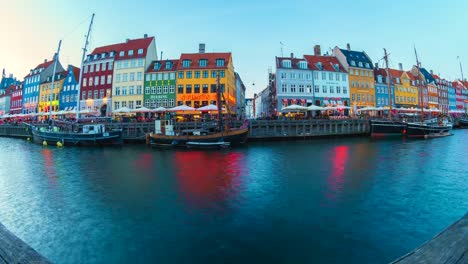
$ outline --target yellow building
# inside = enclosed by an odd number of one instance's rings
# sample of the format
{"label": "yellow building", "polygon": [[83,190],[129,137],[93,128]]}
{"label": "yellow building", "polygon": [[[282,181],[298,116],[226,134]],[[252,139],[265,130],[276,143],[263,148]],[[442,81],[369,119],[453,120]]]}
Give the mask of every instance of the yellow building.
{"label": "yellow building", "polygon": [[404,107],[418,107],[419,103],[418,98],[419,98],[418,93],[417,81],[415,77],[409,71],[407,72],[403,71],[400,78],[401,80],[401,84],[395,87],[395,96],[396,104],[399,104]]}
{"label": "yellow building", "polygon": [[356,106],[358,108],[368,106],[376,106],[373,66],[371,60],[364,51],[354,51],[350,49],[350,45],[348,44],[346,49],[342,49],[335,47],[332,54],[336,57],[349,73],[350,98],[352,107]]}
{"label": "yellow building", "polygon": [[[53,87],[52,86],[52,76],[47,77],[45,82],[41,83],[39,87],[39,97],[38,112],[49,112],[50,106],[52,103],[52,111],[58,111],[59,107],[60,93],[63,87],[63,83],[64,83],[67,72],[65,71],[56,74]],[[52,91],[52,102],[50,97]]]}
{"label": "yellow building", "polygon": [[146,69],[156,57],[156,49],[154,37],[147,37],[145,34],[145,37],[140,39],[128,40],[120,45],[118,48],[114,64],[112,96],[113,106],[112,110],[115,110],[124,107],[135,109],[143,106],[144,93],[143,89],[144,83],[144,77]]}
{"label": "yellow building", "polygon": [[217,73],[220,77],[220,87],[223,92],[224,98],[220,97],[223,104],[231,113],[235,113],[236,109],[236,82],[234,68],[231,53],[204,53],[204,46],[201,46],[200,52],[192,54],[181,54],[177,69],[176,84],[176,97],[177,105],[185,105],[197,108],[210,104],[216,105],[217,99],[216,87],[217,81]]}

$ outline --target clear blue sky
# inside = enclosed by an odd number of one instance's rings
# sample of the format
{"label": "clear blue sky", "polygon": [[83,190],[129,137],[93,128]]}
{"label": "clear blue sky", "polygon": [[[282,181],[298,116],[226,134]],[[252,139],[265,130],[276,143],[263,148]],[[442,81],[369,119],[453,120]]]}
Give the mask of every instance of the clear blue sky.
{"label": "clear blue sky", "polygon": [[47,57],[51,58],[57,47],[58,40],[63,37],[62,63],[80,66],[81,49],[92,12],[96,13],[90,48],[124,41],[125,39],[142,37],[144,33],[155,36],[158,52],[163,51],[163,58],[177,58],[181,52],[197,52],[199,43],[206,43],[208,52],[232,52],[236,71],[240,74],[247,88],[248,97],[266,87],[268,68],[274,69],[274,57],[280,55],[280,42],[284,43],[284,54],[312,54],[314,44],[321,44],[323,52],[337,45],[344,48],[348,42],[353,49],[366,51],[375,63],[383,56],[382,48],[386,47],[390,54],[390,66],[396,68],[400,61],[406,69],[415,63],[413,44],[417,47],[423,66],[448,79],[460,78],[458,55],[467,70],[464,77],[468,76],[468,1],[459,0],[447,1],[382,1],[368,0],[330,1],[316,0],[312,1],[292,0],[279,2],[275,1],[221,1],[217,0],[193,1],[146,1],[92,0],[72,1],[44,0],[40,1],[20,0],[2,1],[0,56],[0,67],[22,79],[30,69]]}

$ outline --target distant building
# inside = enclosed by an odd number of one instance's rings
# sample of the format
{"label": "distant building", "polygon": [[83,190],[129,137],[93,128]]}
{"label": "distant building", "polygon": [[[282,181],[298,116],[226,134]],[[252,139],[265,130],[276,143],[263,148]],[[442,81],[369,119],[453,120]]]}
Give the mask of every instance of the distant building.
{"label": "distant building", "polygon": [[2,115],[9,114],[10,112],[10,99],[11,101],[10,87],[5,88],[7,89],[1,89],[0,92],[0,116]]}
{"label": "distant building", "polygon": [[52,74],[46,77],[45,81],[40,84],[39,88],[40,92],[39,93],[39,97],[38,112],[47,112],[52,111],[59,112],[59,101],[60,93],[62,90],[64,81],[67,74],[66,70],[55,74],[55,78],[52,77]]}
{"label": "distant building", "polygon": [[59,110],[70,111],[76,111],[77,102],[78,98],[78,82],[80,73],[80,69],[69,64],[63,85],[63,89],[61,90],[60,95]]}
{"label": "distant building", "polygon": [[[403,92],[400,92],[401,96],[405,97],[406,98],[402,101],[407,103],[401,104],[398,106],[410,108],[418,107],[419,105],[419,91],[418,86],[417,86],[419,82],[413,74],[409,71],[404,71],[401,76],[402,87],[401,85],[399,89],[403,89]],[[397,99],[397,104],[399,104],[399,102]],[[401,65],[400,70],[403,68]]]}
{"label": "distant building", "polygon": [[[38,65],[34,69],[30,70],[30,73],[24,78],[23,87],[23,102],[22,100],[23,110],[22,108],[23,113],[34,113],[38,111],[39,95],[40,92],[39,87],[41,83],[45,82],[47,77],[52,75],[55,62],[54,60],[48,62],[46,58],[44,62]],[[64,70],[60,62],[61,61],[57,61],[56,68],[56,72],[63,72]]]}
{"label": "distant building", "polygon": [[129,40],[119,46],[119,51],[116,55],[114,65],[112,96],[113,98],[113,110],[125,107],[132,109],[141,108],[143,105],[144,96],[143,87],[145,83],[144,77],[146,70],[151,63],[153,61],[157,59],[155,39],[154,37],[149,37],[145,34],[144,38]]}
{"label": "distant building", "polygon": [[245,94],[246,88],[240,76],[237,72],[235,72],[236,84],[236,116],[241,119],[245,118],[245,110],[246,112],[245,105]]}
{"label": "distant building", "polygon": [[452,111],[457,110],[456,90],[456,89],[454,85],[454,82],[449,82],[448,85],[448,95],[449,111]]}
{"label": "distant building", "polygon": [[0,92],[1,90],[5,90],[8,88],[12,85],[19,85],[21,82],[14,77],[13,78],[13,74],[11,74],[7,77],[6,78],[5,69],[3,69],[2,76],[2,78],[0,82]]}
{"label": "distant building", "polygon": [[146,70],[145,81],[144,88],[145,86],[144,95],[144,107],[153,109],[159,107],[171,108],[175,106],[176,96],[176,68],[179,60],[170,59],[172,60],[163,60],[153,61]]}
{"label": "distant building", "polygon": [[[395,107],[395,87],[393,84],[393,80],[388,77],[386,69],[379,68],[377,64],[374,68],[375,84],[375,91],[376,107],[388,107],[390,104],[390,98],[392,102],[392,107]],[[390,81],[390,91],[388,85]],[[389,98],[389,91],[391,96]]]}
{"label": "distant building", "polygon": [[[435,78],[433,77],[432,72],[427,71],[425,68],[421,68],[421,72],[424,77],[423,89],[424,93],[424,102],[427,102],[427,106],[424,107],[428,107],[430,109],[439,109],[439,103],[438,90]],[[427,93],[427,98],[426,96]]]}
{"label": "distant building", "polygon": [[10,114],[20,114],[22,110],[22,101],[23,85],[24,84],[20,83],[16,85],[10,85],[10,96],[11,94],[10,103]]}
{"label": "distant building", "polygon": [[245,103],[245,114],[247,119],[251,119],[254,118],[254,111],[253,106],[254,108],[253,100],[255,99],[251,98],[246,98]]}
{"label": "distant building", "polygon": [[438,103],[438,108],[441,112],[446,113],[448,113],[449,107],[448,93],[449,83],[447,80],[440,78],[438,75],[430,73],[435,80],[436,87],[437,89]]}
{"label": "distant building", "polygon": [[270,95],[268,87],[267,87],[259,93],[254,96],[253,104],[254,104],[253,108],[254,112],[254,118],[264,118],[271,117],[271,114],[269,113],[270,105],[269,101]]}
{"label": "distant building", "polygon": [[454,86],[455,91],[456,109],[457,110],[463,110],[464,108],[463,93],[464,87],[462,82],[458,80],[453,82],[452,83],[453,88]]}
{"label": "distant building", "polygon": [[352,51],[349,44],[347,45],[347,49],[341,49],[336,46],[333,50],[333,54],[341,63],[349,74],[349,81],[351,100],[353,107],[375,106],[374,74],[372,61],[364,51]]}

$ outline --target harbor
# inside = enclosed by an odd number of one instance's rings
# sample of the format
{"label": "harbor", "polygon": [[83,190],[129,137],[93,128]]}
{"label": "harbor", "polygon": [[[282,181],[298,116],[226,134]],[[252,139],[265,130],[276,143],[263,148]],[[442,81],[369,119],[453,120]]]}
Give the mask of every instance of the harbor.
{"label": "harbor", "polygon": [[148,148],[138,145],[127,145],[123,148],[69,148],[45,147],[27,142],[23,139],[0,137],[0,192],[0,220],[6,228],[50,261],[63,263],[144,262],[156,259],[164,263],[185,262],[256,262],[383,263],[394,261],[417,248],[466,214],[466,180],[465,153],[464,143],[468,138],[467,130],[453,130],[454,136],[431,140],[411,140],[403,138],[387,140],[374,140],[368,137],[332,137],[324,139],[277,142],[251,142],[243,147],[217,151]]}

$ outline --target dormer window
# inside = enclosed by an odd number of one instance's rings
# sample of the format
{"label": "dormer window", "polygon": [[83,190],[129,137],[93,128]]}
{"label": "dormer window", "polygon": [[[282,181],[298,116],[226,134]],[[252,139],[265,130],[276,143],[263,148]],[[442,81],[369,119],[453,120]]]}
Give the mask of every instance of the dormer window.
{"label": "dormer window", "polygon": [[366,63],[365,66],[366,68],[370,68],[370,64],[368,63]]}
{"label": "dormer window", "polygon": [[300,61],[298,66],[299,66],[300,69],[307,69],[307,62],[305,61]]}
{"label": "dormer window", "polygon": [[114,57],[115,56],[115,52],[113,51],[110,52],[110,57]]}
{"label": "dormer window", "polygon": [[225,65],[225,60],[223,59],[216,59],[216,66],[219,67],[224,67]]}
{"label": "dormer window", "polygon": [[154,70],[159,70],[161,66],[161,63],[159,62],[155,62],[154,66]]}
{"label": "dormer window", "polygon": [[316,65],[319,70],[323,70],[323,67],[321,62],[318,62]]}
{"label": "dormer window", "polygon": [[143,49],[138,49],[138,55],[144,54],[143,53]]}
{"label": "dormer window", "polygon": [[119,54],[120,57],[122,57],[126,54],[125,53],[124,51],[120,51]]}
{"label": "dormer window", "polygon": [[185,68],[189,68],[190,66],[190,60],[183,60],[182,63],[182,67]]}
{"label": "dormer window", "polygon": [[98,54],[95,54],[93,59],[98,59]]}
{"label": "dormer window", "polygon": [[382,75],[378,75],[377,77],[377,81],[378,83],[382,83]]}
{"label": "dormer window", "polygon": [[106,53],[104,52],[101,56],[101,58],[105,58],[106,57]]}
{"label": "dormer window", "polygon": [[172,62],[171,61],[167,61],[165,67],[166,70],[172,69]]}
{"label": "dormer window", "polygon": [[335,70],[335,71],[339,72],[340,70],[339,64],[333,64],[333,66]]}
{"label": "dormer window", "polygon": [[291,68],[291,61],[289,60],[283,60],[282,63],[282,67],[285,68]]}
{"label": "dormer window", "polygon": [[199,67],[207,67],[208,61],[207,59],[203,59],[199,60]]}
{"label": "dormer window", "polygon": [[363,63],[361,62],[358,63],[359,67],[363,67]]}
{"label": "dormer window", "polygon": [[400,78],[396,78],[396,83],[400,83]]}
{"label": "dormer window", "polygon": [[133,50],[129,50],[128,53],[129,56],[131,56],[135,53],[134,52]]}
{"label": "dormer window", "polygon": [[351,66],[356,66],[356,65],[355,61],[351,61]]}
{"label": "dormer window", "polygon": [[93,56],[89,55],[87,57],[87,62],[91,61],[91,57]]}

